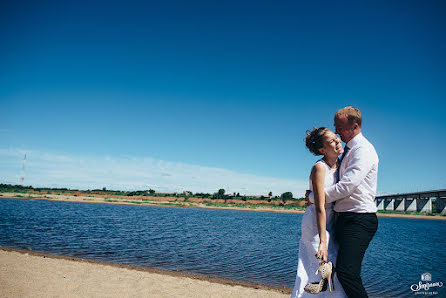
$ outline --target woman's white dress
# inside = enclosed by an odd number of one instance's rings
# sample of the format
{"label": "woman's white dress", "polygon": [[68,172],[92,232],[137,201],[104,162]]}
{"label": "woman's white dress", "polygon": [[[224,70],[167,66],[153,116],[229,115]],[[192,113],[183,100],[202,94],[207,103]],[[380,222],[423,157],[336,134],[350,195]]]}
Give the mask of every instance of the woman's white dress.
{"label": "woman's white dress", "polygon": [[[311,282],[319,282],[321,278],[321,274],[315,275],[315,273],[319,267],[319,260],[315,256],[318,250],[319,244],[319,236],[317,226],[316,211],[313,203],[306,210],[303,216],[301,224],[301,237],[299,247],[298,265],[296,279],[291,297],[347,297],[335,274],[334,281],[335,291],[330,292],[327,284],[327,290],[315,295],[304,291],[305,285]],[[326,216],[326,231],[328,247],[328,260],[335,265],[338,248],[334,240],[334,213],[332,203],[325,204]],[[326,168],[325,182],[324,185],[325,188],[336,183],[336,169],[331,169],[322,159],[316,163],[322,163]],[[313,191],[312,182],[310,178],[310,190]]]}

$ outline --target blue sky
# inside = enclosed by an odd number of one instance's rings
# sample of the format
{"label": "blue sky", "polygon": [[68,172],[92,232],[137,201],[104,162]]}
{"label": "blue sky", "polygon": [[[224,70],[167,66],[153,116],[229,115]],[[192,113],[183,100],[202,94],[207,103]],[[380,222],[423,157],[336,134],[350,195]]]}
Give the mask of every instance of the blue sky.
{"label": "blue sky", "polygon": [[27,152],[26,185],[81,188],[146,189],[150,187],[158,191],[177,191],[186,190],[212,192],[224,187],[227,192],[254,194],[292,192],[297,197],[304,195],[311,166],[319,158],[310,154],[304,145],[305,131],[315,126],[332,126],[335,110],[351,104],[363,112],[363,134],[374,144],[380,158],[378,185],[378,194],[446,188],[446,160],[441,156],[445,153],[446,67],[446,4],[442,1],[226,1],[221,3],[208,1],[2,1],[0,13],[0,182],[17,184],[21,173],[23,155]]}

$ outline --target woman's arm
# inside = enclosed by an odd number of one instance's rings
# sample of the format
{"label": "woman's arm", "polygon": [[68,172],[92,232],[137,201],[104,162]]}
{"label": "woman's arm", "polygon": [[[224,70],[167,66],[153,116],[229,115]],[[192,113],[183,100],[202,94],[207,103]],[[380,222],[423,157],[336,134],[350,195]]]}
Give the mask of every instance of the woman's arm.
{"label": "woman's arm", "polygon": [[313,190],[314,194],[317,225],[320,241],[319,248],[316,257],[326,262],[328,255],[327,247],[326,228],[325,198],[324,186],[325,180],[325,172],[326,170],[324,165],[320,163],[316,163],[313,169],[311,174]]}

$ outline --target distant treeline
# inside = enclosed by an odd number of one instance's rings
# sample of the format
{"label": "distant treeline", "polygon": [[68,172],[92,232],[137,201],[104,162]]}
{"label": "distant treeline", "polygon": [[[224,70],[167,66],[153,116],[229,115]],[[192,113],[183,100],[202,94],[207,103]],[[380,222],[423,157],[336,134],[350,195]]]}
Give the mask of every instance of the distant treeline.
{"label": "distant treeline", "polygon": [[198,198],[220,199],[229,200],[241,200],[245,201],[250,200],[267,200],[268,202],[280,200],[284,202],[294,200],[302,200],[305,198],[293,198],[293,194],[290,192],[283,193],[279,196],[273,196],[271,191],[268,195],[262,196],[250,196],[240,195],[240,193],[226,194],[224,189],[219,189],[219,191],[213,194],[205,193],[193,193],[189,191],[185,191],[182,193],[157,193],[154,189],[145,190],[131,191],[107,190],[105,187],[101,189],[82,190],[63,188],[47,188],[6,184],[0,184],[0,192],[26,192],[30,191],[43,192],[50,194],[54,192],[58,193],[73,192],[81,192],[87,194],[101,194],[127,196],[146,196],[169,197]]}

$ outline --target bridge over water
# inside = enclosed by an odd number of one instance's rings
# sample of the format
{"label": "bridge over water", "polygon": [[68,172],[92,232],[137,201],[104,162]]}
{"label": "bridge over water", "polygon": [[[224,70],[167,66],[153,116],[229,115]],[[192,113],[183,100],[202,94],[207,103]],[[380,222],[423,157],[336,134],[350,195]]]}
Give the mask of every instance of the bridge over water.
{"label": "bridge over water", "polygon": [[436,190],[421,192],[377,196],[375,200],[378,210],[407,211],[423,212],[428,213],[437,213],[446,214],[446,189],[441,190]]}

